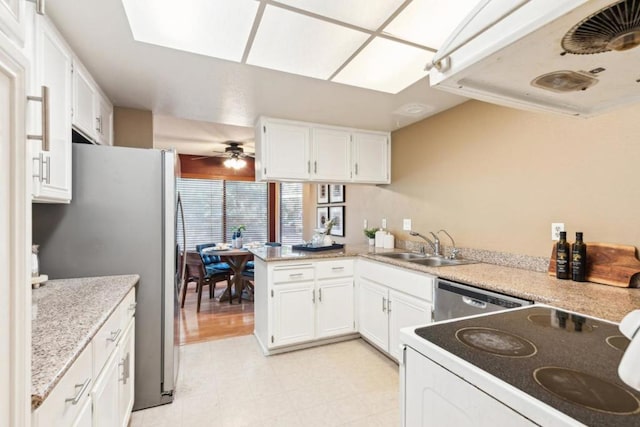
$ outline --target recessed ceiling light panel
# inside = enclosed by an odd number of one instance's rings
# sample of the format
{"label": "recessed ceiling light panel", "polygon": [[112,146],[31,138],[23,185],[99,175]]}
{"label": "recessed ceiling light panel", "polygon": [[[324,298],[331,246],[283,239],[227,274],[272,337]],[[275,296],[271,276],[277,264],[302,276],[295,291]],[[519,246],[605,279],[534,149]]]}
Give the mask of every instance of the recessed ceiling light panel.
{"label": "recessed ceiling light panel", "polygon": [[267,6],[261,21],[246,63],[268,68],[321,79],[328,79],[368,38],[367,34],[272,6]]}
{"label": "recessed ceiling light panel", "polygon": [[426,46],[436,50],[440,48],[447,38],[478,2],[478,0],[457,0],[453,2],[438,0],[413,0],[384,30],[384,32],[402,39]]}
{"label": "recessed ceiling light panel", "polygon": [[381,38],[376,38],[361,51],[344,69],[334,77],[332,81],[394,94],[399,92],[427,75],[423,65],[432,59],[433,53],[422,49]]}
{"label": "recessed ceiling light panel", "polygon": [[135,40],[180,50],[240,62],[259,4],[256,0],[183,0],[179,1],[169,0],[122,0],[127,17]]}
{"label": "recessed ceiling light panel", "polygon": [[279,2],[285,4],[320,15],[373,31],[378,29],[402,4],[405,0],[384,0],[380,1],[364,0],[324,0],[320,1],[316,0],[279,0]]}

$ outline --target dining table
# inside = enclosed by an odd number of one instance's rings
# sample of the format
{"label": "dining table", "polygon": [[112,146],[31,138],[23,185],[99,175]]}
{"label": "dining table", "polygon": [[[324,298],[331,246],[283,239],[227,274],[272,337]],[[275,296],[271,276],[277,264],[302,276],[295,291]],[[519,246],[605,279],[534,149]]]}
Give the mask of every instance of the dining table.
{"label": "dining table", "polygon": [[[219,256],[222,262],[227,263],[231,269],[233,274],[231,286],[227,288],[220,298],[220,302],[225,301],[229,298],[230,304],[235,296],[238,296],[240,302],[243,289],[243,282],[242,275],[247,263],[252,256],[252,254],[248,249],[242,248],[229,248],[227,249],[211,249],[204,251],[209,255]],[[230,294],[230,289],[235,289],[235,295]]]}

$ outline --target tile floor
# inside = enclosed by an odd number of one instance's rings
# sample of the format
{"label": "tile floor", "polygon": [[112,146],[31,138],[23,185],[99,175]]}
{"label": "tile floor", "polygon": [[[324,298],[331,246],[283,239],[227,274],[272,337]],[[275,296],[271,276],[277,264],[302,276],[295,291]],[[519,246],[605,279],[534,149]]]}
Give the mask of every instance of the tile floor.
{"label": "tile floor", "polygon": [[175,401],[171,404],[132,413],[130,427],[242,426],[340,426],[395,427],[400,424],[398,366],[361,339],[334,344],[267,357],[263,356],[253,335],[181,346],[181,367]]}

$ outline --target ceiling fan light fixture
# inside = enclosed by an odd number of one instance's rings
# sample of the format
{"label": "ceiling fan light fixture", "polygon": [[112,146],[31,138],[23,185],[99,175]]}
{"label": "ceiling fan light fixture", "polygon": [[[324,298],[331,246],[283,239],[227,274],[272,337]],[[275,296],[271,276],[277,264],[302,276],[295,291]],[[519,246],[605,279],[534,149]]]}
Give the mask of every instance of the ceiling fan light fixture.
{"label": "ceiling fan light fixture", "polygon": [[247,163],[244,159],[241,159],[236,157],[232,157],[227,159],[223,163],[225,167],[234,169],[236,170],[241,169],[245,167]]}

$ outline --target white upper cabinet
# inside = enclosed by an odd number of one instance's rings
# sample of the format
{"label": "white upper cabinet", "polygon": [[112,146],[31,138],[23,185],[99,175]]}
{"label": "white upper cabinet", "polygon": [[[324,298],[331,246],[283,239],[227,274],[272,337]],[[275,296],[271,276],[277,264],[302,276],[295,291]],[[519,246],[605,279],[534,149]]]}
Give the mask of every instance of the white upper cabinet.
{"label": "white upper cabinet", "polygon": [[95,91],[93,82],[88,72],[79,62],[74,60],[73,69],[73,118],[72,122],[74,127],[90,139],[95,139],[97,124],[95,120]]}
{"label": "white upper cabinet", "polygon": [[338,129],[318,127],[312,128],[312,154],[311,179],[319,181],[331,181],[344,182],[349,180],[350,176],[350,156],[351,136],[350,132]]}
{"label": "white upper cabinet", "polygon": [[390,134],[386,132],[363,131],[355,129],[261,117],[258,122],[256,130],[256,181],[299,181],[353,183],[390,183]]}
{"label": "white upper cabinet", "polygon": [[25,0],[0,0],[0,31],[6,35],[20,46],[24,43],[25,37]]}
{"label": "white upper cabinet", "polygon": [[102,145],[112,145],[112,133],[113,107],[111,103],[101,91],[86,69],[78,59],[74,57],[73,68],[73,125],[75,129],[91,140]]}
{"label": "white upper cabinet", "polygon": [[256,180],[287,180],[300,181],[309,179],[310,170],[311,168],[309,154],[310,130],[307,126],[278,121],[261,121],[256,132],[258,136],[256,143]]}
{"label": "white upper cabinet", "polygon": [[[45,120],[48,120],[49,135],[47,143],[31,141],[34,173],[33,197],[34,201],[49,202],[70,202],[72,193],[71,182],[71,78],[72,52],[48,18],[36,14],[35,20],[34,73],[34,83],[30,90],[32,96],[41,96],[43,86],[48,88],[48,105],[46,109],[30,109],[33,118],[32,129],[34,133],[42,134]],[[48,118],[46,114],[42,110],[48,110]]]}
{"label": "white upper cabinet", "polygon": [[352,166],[354,182],[379,183],[390,183],[390,138],[388,134],[375,133],[371,132],[353,132],[352,150],[353,160]]}

